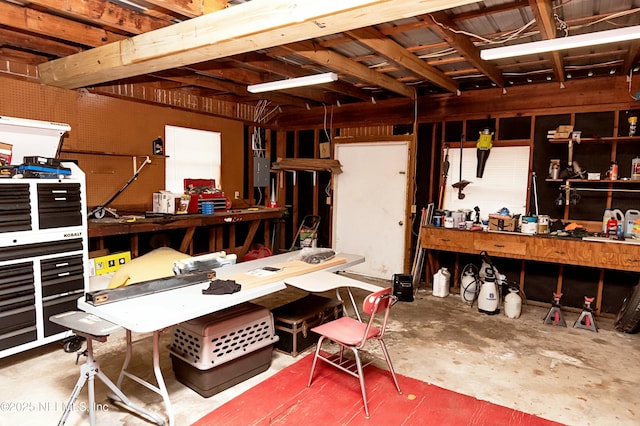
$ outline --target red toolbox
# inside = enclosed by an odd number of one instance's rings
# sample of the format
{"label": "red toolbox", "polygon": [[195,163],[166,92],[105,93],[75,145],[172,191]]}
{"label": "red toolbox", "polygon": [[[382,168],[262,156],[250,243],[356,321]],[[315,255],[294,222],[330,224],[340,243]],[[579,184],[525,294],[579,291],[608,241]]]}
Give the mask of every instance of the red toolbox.
{"label": "red toolbox", "polygon": [[212,201],[214,202],[214,211],[225,211],[231,208],[231,203],[230,201],[223,192],[216,188],[215,179],[196,179],[186,178],[184,181],[184,190],[185,194],[189,194],[190,198],[187,213],[194,214],[202,213],[201,204],[203,200]]}

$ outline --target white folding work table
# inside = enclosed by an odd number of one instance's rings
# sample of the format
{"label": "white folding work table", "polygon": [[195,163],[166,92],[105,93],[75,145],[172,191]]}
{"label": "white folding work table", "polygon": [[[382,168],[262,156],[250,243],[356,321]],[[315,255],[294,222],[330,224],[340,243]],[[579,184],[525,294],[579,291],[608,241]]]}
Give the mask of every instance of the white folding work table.
{"label": "white folding work table", "polygon": [[[160,366],[159,346],[161,333],[166,329],[180,323],[221,310],[285,289],[287,284],[309,291],[321,292],[334,289],[337,281],[328,281],[328,285],[323,288],[315,277],[310,284],[304,284],[304,277],[321,271],[331,276],[339,276],[334,273],[364,262],[364,256],[341,253],[337,253],[335,258],[344,258],[345,262],[325,268],[318,271],[278,280],[231,294],[219,295],[203,295],[202,290],[208,288],[209,283],[202,283],[95,306],[87,302],[82,298],[78,300],[78,308],[126,329],[126,355],[116,386],[121,389],[123,378],[127,377],[161,396],[164,402],[170,426],[174,425],[174,414]],[[132,355],[132,332],[141,333],[153,332],[153,368],[157,384],[156,386],[127,371]],[[240,273],[245,273],[289,261],[295,256],[292,252],[226,266],[216,269],[217,278],[222,279]],[[357,287],[359,282],[342,276],[352,286]]]}

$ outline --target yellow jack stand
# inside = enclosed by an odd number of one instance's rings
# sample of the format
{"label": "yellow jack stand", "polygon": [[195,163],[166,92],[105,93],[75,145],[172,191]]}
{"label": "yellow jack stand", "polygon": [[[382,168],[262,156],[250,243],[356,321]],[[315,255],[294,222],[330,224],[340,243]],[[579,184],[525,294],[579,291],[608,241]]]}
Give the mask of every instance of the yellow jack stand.
{"label": "yellow jack stand", "polygon": [[562,293],[553,293],[553,299],[552,306],[549,311],[544,320],[544,324],[548,324],[566,327],[566,323],[563,316],[561,309],[560,300]]}
{"label": "yellow jack stand", "polygon": [[598,330],[592,313],[591,304],[594,300],[594,298],[589,298],[585,296],[585,303],[581,314],[574,324],[573,328],[580,328],[596,332],[598,332]]}

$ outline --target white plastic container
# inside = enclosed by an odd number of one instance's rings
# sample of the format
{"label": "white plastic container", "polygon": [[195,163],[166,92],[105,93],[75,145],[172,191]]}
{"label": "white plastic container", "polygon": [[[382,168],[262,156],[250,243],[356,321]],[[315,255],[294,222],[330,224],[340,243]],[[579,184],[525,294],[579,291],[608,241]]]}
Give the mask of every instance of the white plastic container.
{"label": "white plastic container", "polygon": [[631,175],[631,180],[640,180],[640,157],[637,157],[632,160]]}
{"label": "white plastic container", "polygon": [[522,300],[520,295],[518,289],[514,288],[509,288],[509,294],[506,295],[504,299],[504,312],[507,317],[512,319],[516,319],[520,317],[521,313],[522,305]]}
{"label": "white plastic container", "polygon": [[634,236],[638,232],[634,232],[634,224],[640,217],[640,210],[630,209],[625,212],[624,221],[624,234],[625,238],[629,238]]}
{"label": "white plastic container", "polygon": [[432,292],[433,296],[440,297],[446,297],[449,295],[450,279],[450,274],[447,268],[442,267],[434,274],[433,279],[433,287]]}
{"label": "white plastic container", "polygon": [[462,301],[468,304],[471,304],[475,301],[477,289],[477,282],[476,277],[473,272],[468,270],[463,275],[461,279],[460,286],[460,294]]}
{"label": "white plastic container", "polygon": [[617,209],[613,209],[607,208],[603,215],[603,223],[602,230],[603,234],[607,234],[607,223],[610,217],[615,218],[618,222],[618,235],[621,236],[623,235],[623,228],[625,221],[625,217],[621,210]]}

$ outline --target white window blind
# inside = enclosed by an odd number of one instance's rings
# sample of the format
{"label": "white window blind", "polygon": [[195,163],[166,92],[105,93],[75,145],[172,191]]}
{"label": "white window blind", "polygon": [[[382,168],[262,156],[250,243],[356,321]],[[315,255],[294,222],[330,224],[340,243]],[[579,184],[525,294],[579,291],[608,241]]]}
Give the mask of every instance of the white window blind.
{"label": "white window blind", "polygon": [[221,134],[217,132],[207,131],[166,125],[165,130],[165,152],[167,156],[165,164],[165,189],[175,193],[184,193],[184,178],[203,179],[215,179],[217,188],[221,186],[220,177],[221,155]]}
{"label": "white window blind", "polygon": [[465,195],[464,199],[458,199],[458,190],[451,186],[460,180],[460,148],[454,148],[455,144],[449,147],[449,159],[450,165],[444,199],[444,209],[449,210],[468,209],[473,210],[476,205],[480,208],[482,218],[486,219],[489,213],[495,213],[505,206],[513,214],[525,214],[529,167],[530,147],[526,146],[508,147],[493,147],[487,160],[482,178],[476,178],[476,167],[477,163],[476,148],[464,148],[462,154],[462,179],[472,182],[461,192]]}

